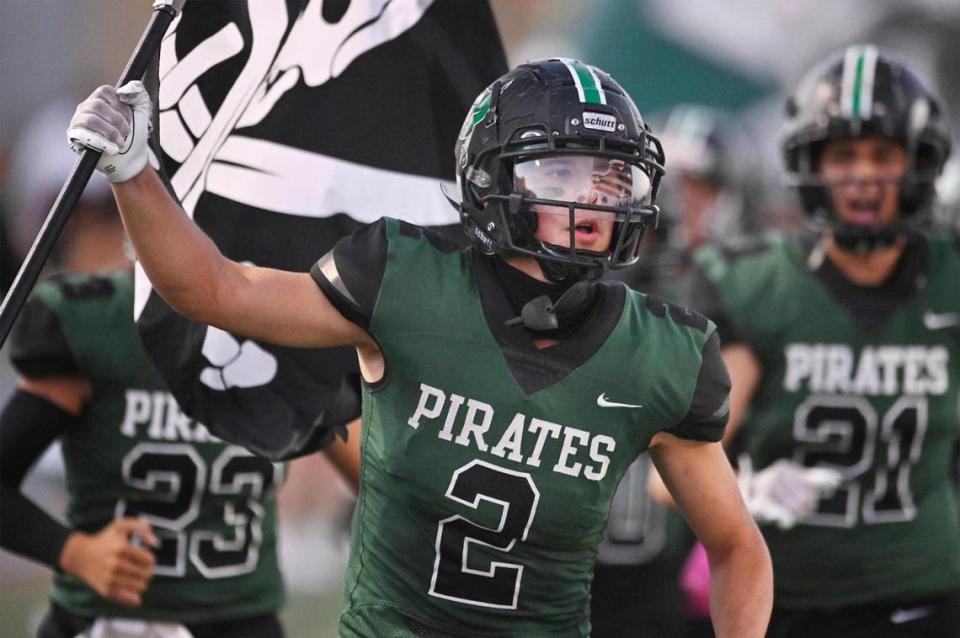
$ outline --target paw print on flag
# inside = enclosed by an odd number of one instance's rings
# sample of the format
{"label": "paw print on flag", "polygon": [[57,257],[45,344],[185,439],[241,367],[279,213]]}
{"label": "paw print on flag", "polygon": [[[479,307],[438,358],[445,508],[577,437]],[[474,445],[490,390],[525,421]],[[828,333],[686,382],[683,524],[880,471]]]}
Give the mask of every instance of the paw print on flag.
{"label": "paw print on flag", "polygon": [[200,374],[200,381],[214,390],[226,390],[232,388],[248,388],[266,385],[272,381],[277,371],[277,359],[253,341],[247,340],[240,343],[229,333],[213,327],[208,327],[201,352],[212,365],[203,369]]}

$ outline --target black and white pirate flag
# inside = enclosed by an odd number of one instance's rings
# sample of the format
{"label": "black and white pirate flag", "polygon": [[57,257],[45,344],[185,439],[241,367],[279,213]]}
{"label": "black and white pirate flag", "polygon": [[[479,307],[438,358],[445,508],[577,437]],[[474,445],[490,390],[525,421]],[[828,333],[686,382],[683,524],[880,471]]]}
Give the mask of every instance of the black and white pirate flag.
{"label": "black and white pirate flag", "polygon": [[[232,260],[303,272],[354,228],[388,214],[422,225],[449,225],[459,220],[439,187],[453,176],[453,148],[459,127],[475,96],[507,68],[501,44],[488,3],[447,0],[208,0],[189,2],[166,35],[159,57],[158,149],[154,157],[185,210]],[[218,436],[276,460],[317,450],[329,436],[329,428],[359,415],[357,355],[350,349],[307,350],[273,347],[186,320],[171,310],[157,295],[138,266],[136,316],[144,344],[183,409]]]}

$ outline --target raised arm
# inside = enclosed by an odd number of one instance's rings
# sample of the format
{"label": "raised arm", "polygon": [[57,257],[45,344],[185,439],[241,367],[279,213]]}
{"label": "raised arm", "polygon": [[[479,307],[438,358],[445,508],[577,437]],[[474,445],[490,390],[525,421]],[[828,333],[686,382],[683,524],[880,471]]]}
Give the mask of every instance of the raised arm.
{"label": "raised arm", "polygon": [[118,90],[106,85],[99,88],[78,107],[67,134],[75,145],[104,150],[98,167],[112,181],[115,198],[138,257],[156,290],[181,314],[228,331],[280,345],[322,347],[344,345],[370,346],[373,342],[363,330],[342,316],[307,274],[239,264],[224,257],[210,239],[197,228],[170,195],[153,169],[147,164],[146,145],[151,106],[145,89],[136,81]]}
{"label": "raised arm", "polygon": [[322,347],[360,344],[369,341],[369,336],[357,326],[343,317],[327,299],[307,272],[298,273],[240,264],[223,256],[215,245],[187,216],[171,197],[152,168],[147,167],[130,180],[112,185],[126,227],[138,256],[153,285],[173,308],[192,319],[235,333],[281,345]]}

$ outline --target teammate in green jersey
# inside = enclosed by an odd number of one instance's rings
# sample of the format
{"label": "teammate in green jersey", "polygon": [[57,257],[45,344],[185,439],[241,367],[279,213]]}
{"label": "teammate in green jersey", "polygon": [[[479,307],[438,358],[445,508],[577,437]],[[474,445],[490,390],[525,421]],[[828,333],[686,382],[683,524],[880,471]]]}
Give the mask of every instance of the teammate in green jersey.
{"label": "teammate in green jersey", "polygon": [[[11,339],[11,360],[22,376],[19,387],[0,417],[0,485],[2,489],[2,546],[57,569],[51,594],[52,606],[39,631],[40,638],[72,638],[78,634],[98,636],[147,635],[174,638],[275,638],[284,635],[276,615],[283,598],[275,535],[276,511],[274,494],[282,479],[282,467],[212,437],[203,426],[184,416],[143,352],[133,321],[133,273],[128,270],[92,275],[62,275],[38,285],[23,311]],[[19,492],[19,485],[31,465],[56,438],[62,444],[68,493],[67,527],[55,520]]]}
{"label": "teammate in green jersey", "polygon": [[656,220],[655,199],[663,164],[662,149],[621,87],[601,70],[572,60],[553,59],[522,65],[496,81],[478,97],[465,122],[456,149],[461,216],[474,245],[464,251],[421,228],[386,218],[345,238],[307,274],[242,265],[226,259],[180,210],[146,162],[142,137],[151,108],[142,86],[102,87],[78,107],[68,134],[76,143],[107,150],[99,164],[111,179],[130,235],[155,288],[181,313],[229,331],[284,345],[301,347],[356,346],[364,380],[361,484],[340,624],[343,636],[586,636],[589,632],[589,589],[593,563],[615,487],[635,457],[646,449],[709,553],[714,571],[714,621],[719,636],[762,636],[771,603],[771,570],[762,538],[744,507],[731,470],[719,444],[727,414],[728,382],[713,325],[700,315],[597,279],[609,268],[635,262],[645,228]]}
{"label": "teammate in green jersey", "polygon": [[714,250],[700,255],[706,284],[698,295],[702,309],[719,323],[732,380],[731,422],[750,409],[743,425],[755,475],[745,480],[747,503],[760,520],[773,557],[776,579],[775,607],[770,637],[960,636],[960,527],[948,470],[951,451],[960,436],[958,396],[960,389],[960,245],[955,237],[926,236],[922,224],[933,195],[933,184],[951,150],[940,105],[909,69],[872,46],[853,46],[812,69],[788,100],[782,145],[788,177],[797,188],[815,234],[767,243],[735,255]]}

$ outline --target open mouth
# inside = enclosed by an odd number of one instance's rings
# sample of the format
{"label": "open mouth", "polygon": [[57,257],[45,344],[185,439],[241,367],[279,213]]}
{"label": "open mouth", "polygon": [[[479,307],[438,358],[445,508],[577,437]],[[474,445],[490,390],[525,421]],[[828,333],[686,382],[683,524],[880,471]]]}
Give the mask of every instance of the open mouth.
{"label": "open mouth", "polygon": [[591,220],[581,220],[576,223],[575,228],[575,234],[578,239],[592,239],[597,235],[599,230],[598,224],[595,220]]}
{"label": "open mouth", "polygon": [[844,213],[845,221],[852,223],[863,224],[874,224],[879,223],[881,212],[881,201],[877,198],[869,198],[859,197],[846,200],[844,208]]}

